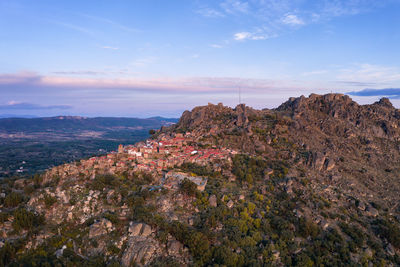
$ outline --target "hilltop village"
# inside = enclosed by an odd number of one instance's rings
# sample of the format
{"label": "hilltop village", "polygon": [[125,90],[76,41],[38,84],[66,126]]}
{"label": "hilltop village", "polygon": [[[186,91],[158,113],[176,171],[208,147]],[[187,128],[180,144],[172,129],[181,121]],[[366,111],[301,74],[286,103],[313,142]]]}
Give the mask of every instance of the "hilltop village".
{"label": "hilltop village", "polygon": [[98,157],[93,157],[76,162],[56,167],[49,171],[47,176],[58,176],[62,177],[73,176],[82,176],[95,178],[96,174],[123,174],[131,176],[138,172],[151,174],[161,186],[169,189],[176,188],[183,179],[187,178],[198,185],[200,191],[204,190],[207,182],[206,178],[191,175],[175,169],[184,163],[192,163],[203,166],[208,164],[212,164],[214,170],[221,170],[221,162],[231,162],[231,156],[237,154],[235,150],[224,148],[219,148],[211,146],[203,147],[196,145],[194,138],[190,132],[184,134],[180,133],[168,134],[162,134],[155,139],[149,139],[143,142],[136,143],[135,145],[119,146],[117,151]]}

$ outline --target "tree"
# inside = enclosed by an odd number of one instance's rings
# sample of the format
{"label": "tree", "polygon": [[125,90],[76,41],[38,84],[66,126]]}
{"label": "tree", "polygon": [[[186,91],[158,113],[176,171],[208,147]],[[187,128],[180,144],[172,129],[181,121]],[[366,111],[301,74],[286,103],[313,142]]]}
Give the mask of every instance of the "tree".
{"label": "tree", "polygon": [[180,184],[180,191],[185,194],[189,196],[195,196],[197,192],[197,185],[188,179],[186,177]]}
{"label": "tree", "polygon": [[8,194],[4,200],[4,206],[7,207],[15,207],[19,205],[19,204],[23,202],[23,198],[21,194],[14,192],[10,192],[12,193]]}

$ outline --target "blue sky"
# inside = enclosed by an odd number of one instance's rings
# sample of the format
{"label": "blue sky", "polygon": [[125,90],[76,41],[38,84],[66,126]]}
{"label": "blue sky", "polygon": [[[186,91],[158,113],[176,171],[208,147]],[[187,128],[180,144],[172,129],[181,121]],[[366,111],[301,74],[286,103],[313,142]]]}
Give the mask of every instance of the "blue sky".
{"label": "blue sky", "polygon": [[294,0],[230,0],[214,1],[192,0],[156,1],[150,0],[44,1],[0,0],[0,113],[25,114],[48,116],[61,114],[91,116],[126,116],[145,117],[158,115],[176,118],[185,110],[195,106],[221,102],[230,106],[238,105],[238,92],[241,87],[242,101],[256,108],[274,108],[291,96],[307,95],[311,93],[354,92],[352,98],[361,103],[370,103],[384,96],[390,96],[395,106],[400,107],[400,15],[400,0],[375,1],[367,0],[324,0],[316,1]]}

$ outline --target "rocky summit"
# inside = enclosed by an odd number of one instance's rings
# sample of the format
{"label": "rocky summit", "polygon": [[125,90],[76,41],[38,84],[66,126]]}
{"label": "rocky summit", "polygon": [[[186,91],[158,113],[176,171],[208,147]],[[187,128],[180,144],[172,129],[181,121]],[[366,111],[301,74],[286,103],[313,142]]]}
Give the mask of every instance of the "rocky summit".
{"label": "rocky summit", "polygon": [[233,109],[222,104],[202,106],[184,112],[178,123],[158,130],[147,141],[119,147],[117,151],[101,156],[84,159],[52,168],[29,179],[8,179],[1,182],[0,245],[0,266],[246,266],[400,266],[400,112],[386,98],[369,105],[359,105],[346,95],[337,94],[317,95],[313,94],[308,97],[291,98],[276,109],[257,110],[242,104]]}

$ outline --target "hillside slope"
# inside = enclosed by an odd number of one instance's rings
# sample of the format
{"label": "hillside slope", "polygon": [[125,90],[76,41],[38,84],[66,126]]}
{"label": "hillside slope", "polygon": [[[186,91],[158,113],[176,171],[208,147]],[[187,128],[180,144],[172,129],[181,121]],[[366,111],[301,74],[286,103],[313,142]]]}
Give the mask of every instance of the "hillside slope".
{"label": "hillside slope", "polygon": [[56,167],[33,179],[10,181],[1,185],[3,194],[1,218],[4,244],[0,251],[3,264],[31,264],[41,262],[57,264],[168,266],[185,265],[206,266],[211,265],[242,266],[400,266],[400,185],[399,179],[400,143],[400,113],[386,98],[370,105],[359,105],[345,95],[331,94],[321,96],[312,94],[308,97],[291,98],[276,109],[255,110],[242,104],[233,109],[220,104],[203,106],[184,112],[178,123],[169,127],[163,127],[148,141],[119,148],[118,152]]}

